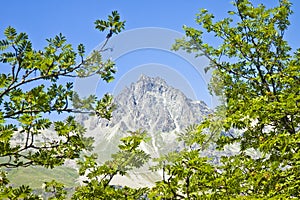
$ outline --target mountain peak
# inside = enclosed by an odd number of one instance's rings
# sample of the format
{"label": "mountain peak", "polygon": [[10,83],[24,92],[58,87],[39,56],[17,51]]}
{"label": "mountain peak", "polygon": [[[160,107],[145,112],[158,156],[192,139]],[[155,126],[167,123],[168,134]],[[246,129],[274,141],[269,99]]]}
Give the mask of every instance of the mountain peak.
{"label": "mountain peak", "polygon": [[143,74],[139,77],[137,82],[131,84],[130,87],[123,89],[120,94],[115,97],[115,102],[117,105],[117,109],[113,114],[113,118],[109,125],[112,127],[119,124],[119,129],[123,131],[141,129],[156,132],[164,132],[181,131],[189,125],[191,124],[198,123],[202,120],[203,116],[207,115],[210,111],[208,107],[202,102],[195,103],[184,95],[183,92],[168,85],[165,80],[159,77],[150,77]]}
{"label": "mountain peak", "polygon": [[[95,137],[95,151],[99,156],[98,158],[100,162],[104,162],[110,159],[112,154],[118,151],[117,147],[121,138],[125,136],[128,131],[135,131],[139,129],[146,131],[150,139],[141,143],[140,148],[150,155],[154,158],[172,151],[180,150],[183,145],[176,140],[178,136],[175,132],[181,132],[190,125],[200,123],[204,117],[212,112],[203,101],[193,101],[185,96],[181,91],[170,86],[161,78],[155,77],[156,78],[141,75],[137,82],[131,84],[131,86],[123,89],[121,93],[114,98],[114,102],[118,107],[113,113],[113,118],[109,121],[85,115],[81,115],[80,121],[89,129],[88,136]],[[133,184],[143,188],[146,184],[150,184],[162,179],[160,171],[156,172],[150,172],[146,166],[153,166],[153,162],[149,162],[145,167],[129,172],[121,181],[119,177],[114,179],[112,183],[116,185],[120,185]],[[203,155],[208,155],[219,160],[218,153],[210,151],[202,152]]]}
{"label": "mountain peak", "polygon": [[150,79],[151,77],[148,76],[144,74],[141,74],[140,77],[139,77],[137,82],[144,81],[146,81]]}
{"label": "mountain peak", "polygon": [[147,82],[145,83],[149,82],[153,83],[162,84],[166,85],[166,81],[160,77],[156,76],[158,77],[151,77],[144,74],[141,74],[139,78],[138,79],[137,83],[142,82]]}
{"label": "mountain peak", "polygon": [[[97,121],[87,117],[85,124],[88,124],[90,133],[95,139],[95,150],[99,156],[99,160],[104,161],[110,159],[110,155],[118,151],[117,146],[119,143],[120,138],[124,137],[128,131],[145,130],[151,140],[142,143],[140,147],[152,157],[156,157],[176,149],[181,148],[180,144],[176,140],[176,132],[182,132],[190,125],[200,123],[204,117],[212,112],[203,101],[193,101],[185,96],[181,91],[170,86],[161,77],[149,77],[145,75],[141,75],[137,82],[133,83],[128,87],[124,88],[114,99],[117,109],[113,112],[111,121],[103,120]],[[141,169],[135,174],[129,174],[126,180],[131,183],[136,183],[138,177],[141,183],[149,182],[152,183],[158,180],[157,178],[162,175],[157,172],[142,171],[145,169]],[[119,179],[115,181],[119,184]],[[148,175],[144,176],[145,172]]]}
{"label": "mountain peak", "polygon": [[143,74],[139,77],[139,78],[137,82],[131,84],[131,91],[138,90],[141,94],[147,91],[158,91],[162,92],[162,88],[164,88],[169,87],[164,79],[163,79],[159,77],[150,77]]}

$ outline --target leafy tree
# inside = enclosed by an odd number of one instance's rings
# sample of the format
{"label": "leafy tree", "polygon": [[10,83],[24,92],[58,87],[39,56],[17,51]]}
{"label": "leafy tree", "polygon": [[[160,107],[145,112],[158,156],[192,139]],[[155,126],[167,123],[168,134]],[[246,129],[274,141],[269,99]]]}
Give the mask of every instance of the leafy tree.
{"label": "leafy tree", "polygon": [[[184,149],[172,163],[160,166],[167,171],[168,178],[158,183],[152,192],[153,199],[176,199],[180,198],[191,199],[281,199],[300,198],[299,160],[300,136],[299,132],[300,124],[299,93],[300,77],[300,49],[293,50],[285,39],[285,32],[290,24],[289,17],[292,13],[291,4],[288,0],[278,0],[278,7],[268,8],[262,4],[256,6],[248,0],[236,0],[232,3],[236,9],[228,12],[229,17],[218,21],[214,21],[214,15],[202,8],[195,21],[200,25],[200,29],[185,26],[186,38],[179,39],[174,46],[175,50],[181,48],[189,52],[196,52],[198,56],[206,56],[210,61],[208,68],[213,70],[213,80],[219,82],[211,82],[210,89],[216,95],[220,95],[223,102],[215,114],[211,116],[195,129],[194,139],[189,139],[190,144],[198,144],[197,151],[207,139],[198,140],[207,129],[222,130],[227,133],[220,136],[217,142],[221,149],[226,145],[234,143],[240,144],[240,154],[222,158],[222,164],[214,170],[205,158],[199,156],[194,149]],[[205,42],[205,38],[211,35],[219,40],[219,46],[214,46]],[[251,148],[262,154],[258,159],[248,153]],[[233,129],[236,134],[231,134]]]}
{"label": "leafy tree", "polygon": [[137,132],[130,132],[131,135],[121,139],[122,143],[118,146],[120,150],[116,153],[112,155],[112,160],[106,161],[103,165],[99,165],[96,161],[96,155],[86,156],[84,161],[79,161],[80,168],[78,173],[81,175],[85,175],[88,179],[84,181],[85,185],[78,188],[72,198],[75,199],[133,199],[131,200],[141,199],[145,198],[145,195],[148,189],[146,188],[141,188],[135,189],[127,187],[123,187],[111,185],[110,183],[115,176],[118,175],[124,176],[129,171],[143,166],[149,160],[150,156],[143,151],[138,148],[140,144],[146,138],[146,132],[135,131]]}
{"label": "leafy tree", "polygon": [[[62,121],[53,121],[52,113],[60,115],[67,113],[86,113],[109,119],[114,108],[111,96],[107,94],[100,100],[94,95],[81,100],[73,89],[72,78],[77,77],[83,78],[97,74],[104,80],[108,82],[112,81],[115,72],[114,63],[110,60],[102,60],[101,53],[105,50],[107,42],[113,34],[118,34],[124,27],[126,21],[121,21],[118,12],[114,11],[108,17],[108,21],[96,20],[95,25],[99,31],[109,30],[109,34],[103,46],[99,51],[95,51],[85,59],[85,45],[79,44],[76,52],[71,45],[67,43],[66,38],[61,34],[47,40],[48,44],[43,50],[35,50],[26,33],[19,33],[12,27],[8,27],[4,32],[5,38],[0,41],[0,59],[2,70],[0,77],[0,169],[25,167],[38,165],[50,168],[61,165],[68,159],[77,159],[82,151],[92,149],[92,138],[85,137],[85,128],[75,121],[74,116],[68,116]],[[29,199],[38,197],[30,194],[32,190],[28,187],[12,188],[3,170],[0,176],[0,197],[14,199],[25,197]],[[59,198],[63,198],[62,186],[53,182],[45,188],[51,192],[51,187],[60,190],[58,194]],[[46,130],[50,128],[55,129],[50,133]]]}
{"label": "leafy tree", "polygon": [[[157,199],[293,199],[300,198],[300,162],[299,139],[300,116],[299,101],[300,49],[293,50],[285,39],[285,33],[290,23],[288,19],[292,12],[289,0],[278,0],[278,7],[268,8],[262,4],[254,5],[248,0],[236,0],[232,3],[236,9],[228,12],[230,17],[214,22],[214,15],[202,8],[195,21],[200,25],[200,30],[185,26],[186,38],[177,40],[174,49],[181,48],[189,52],[196,52],[200,56],[206,56],[210,61],[208,68],[213,70],[213,78],[210,84],[211,92],[220,97],[222,104],[201,124],[190,128],[181,136],[185,147],[179,152],[173,152],[157,160],[158,165],[152,168],[163,171],[163,179],[150,189],[119,188],[110,184],[111,180],[117,175],[124,175],[133,168],[142,166],[150,157],[138,148],[146,133],[132,132],[132,136],[122,139],[119,152],[113,155],[111,160],[101,165],[97,164],[95,155],[86,156],[79,162],[80,168],[79,173],[88,177],[83,186],[77,187],[72,199],[140,199],[144,198]],[[79,45],[77,54],[66,42],[64,37],[60,35],[48,40],[49,44],[43,51],[34,51],[25,33],[16,33],[15,29],[8,27],[5,32],[6,39],[0,41],[0,61],[8,66],[11,72],[0,74],[1,129],[0,144],[1,167],[24,167],[34,165],[39,165],[51,168],[63,164],[64,160],[78,158],[82,151],[91,149],[91,139],[83,137],[85,130],[71,116],[64,121],[53,122],[45,117],[45,113],[85,112],[109,119],[113,108],[111,97],[107,95],[100,101],[94,95],[81,100],[72,90],[72,83],[59,83],[61,77],[89,76],[97,74],[107,81],[111,81],[114,73],[114,64],[110,61],[102,61],[101,52],[105,50],[106,41],[101,50],[84,59],[84,46]],[[209,147],[210,141],[216,141],[220,149],[229,144],[235,143],[240,145],[240,151],[237,155],[222,157],[220,165],[215,165],[207,158],[200,153]],[[28,186],[16,188],[11,187],[5,173],[1,171],[0,182],[0,190],[1,198],[18,198],[37,199]],[[100,31],[108,30],[107,41],[113,33],[119,33],[124,25],[117,12],[113,12],[108,21],[98,20],[94,23]],[[61,183],[51,182],[45,185],[46,191],[52,194],[54,199],[64,199],[66,194]],[[219,46],[215,46],[205,43],[205,37],[211,34],[220,41]],[[54,127],[56,137],[51,137],[38,141],[49,127]],[[253,149],[262,154],[258,158],[251,156],[248,152]],[[75,60],[78,54],[80,61]]]}
{"label": "leafy tree", "polygon": [[207,148],[207,142],[210,139],[206,135],[199,132],[201,126],[195,126],[188,128],[185,134],[187,136],[180,138],[185,143],[185,147],[179,152],[171,152],[166,155],[156,159],[157,165],[151,168],[155,170],[163,169],[163,180],[156,182],[155,186],[150,190],[149,195],[150,200],[151,199],[222,199],[222,191],[219,190],[220,184],[220,176],[216,170],[216,167],[209,161],[210,159],[201,155],[201,152]]}

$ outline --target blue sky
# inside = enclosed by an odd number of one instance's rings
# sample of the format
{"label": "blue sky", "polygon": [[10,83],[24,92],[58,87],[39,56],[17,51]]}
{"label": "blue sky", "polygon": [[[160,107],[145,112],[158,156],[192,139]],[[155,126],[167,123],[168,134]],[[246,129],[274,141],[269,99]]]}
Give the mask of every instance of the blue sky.
{"label": "blue sky", "polygon": [[[190,0],[186,1],[180,0],[154,0],[150,1],[132,0],[50,0],[46,1],[30,0],[1,1],[0,24],[1,38],[5,28],[10,25],[16,28],[18,31],[27,32],[36,49],[40,49],[47,44],[45,39],[52,37],[61,32],[67,37],[68,42],[76,46],[82,42],[86,47],[87,52],[91,51],[102,42],[106,34],[101,33],[94,29],[94,21],[97,19],[103,19],[114,10],[118,10],[121,16],[126,22],[126,29],[127,31],[149,27],[156,27],[161,28],[178,35],[183,34],[182,27],[184,24],[190,26],[196,26],[194,22],[195,14],[202,8],[206,8],[220,18],[227,15],[227,11],[233,9],[229,0],[200,0],[202,1]],[[100,94],[104,92],[104,87],[111,92],[117,91],[125,85],[127,85],[136,78],[138,73],[148,73],[153,76],[162,75],[168,82],[176,87],[181,87],[190,98],[197,99],[204,99],[209,105],[211,102],[202,75],[197,70],[204,67],[206,61],[200,60],[196,60],[198,69],[196,68],[183,56],[169,51],[167,45],[163,48],[159,47],[139,49],[131,49],[121,55],[115,57],[119,73],[117,73],[115,82],[109,85],[105,85],[102,83],[98,83],[94,91]],[[292,0],[293,5],[294,15],[291,17],[292,25],[286,35],[294,48],[299,47],[300,45],[298,34],[300,22],[300,1]],[[120,43],[116,42],[108,45],[128,45],[137,41],[132,37],[129,41]],[[165,38],[156,38],[157,42],[164,42]],[[253,2],[272,2],[273,6],[275,1],[260,1],[256,0]]]}

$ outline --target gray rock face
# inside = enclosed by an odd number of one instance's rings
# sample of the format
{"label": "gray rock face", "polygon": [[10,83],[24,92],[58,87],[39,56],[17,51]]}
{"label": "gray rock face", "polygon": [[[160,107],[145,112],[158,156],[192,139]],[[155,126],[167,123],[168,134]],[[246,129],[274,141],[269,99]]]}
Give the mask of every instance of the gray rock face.
{"label": "gray rock face", "polygon": [[[189,99],[180,91],[170,86],[162,79],[157,77],[153,78],[142,75],[138,81],[123,89],[120,94],[114,97],[114,102],[118,107],[113,113],[113,118],[109,121],[101,119],[99,120],[95,117],[88,117],[88,119],[81,117],[82,123],[87,129],[89,135],[95,137],[95,153],[97,153],[99,162],[103,162],[109,159],[111,154],[116,152],[121,138],[127,136],[127,131],[135,131],[139,129],[144,130],[148,133],[150,140],[146,142],[141,143],[140,148],[154,158],[171,151],[178,149],[179,145],[176,133],[184,131],[189,125],[199,123],[207,115],[212,112],[203,101],[193,101]],[[119,185],[140,186],[151,185],[156,181],[161,179],[161,172],[151,172],[149,168],[153,163],[149,162],[142,168],[131,171],[127,177],[119,177],[112,180],[112,184]]]}
{"label": "gray rock face", "polygon": [[155,78],[149,77],[142,75],[136,83],[132,83],[129,87],[124,88],[122,92],[117,96],[115,98],[115,102],[118,108],[114,111],[112,120],[109,123],[109,127],[119,126],[119,130],[123,131],[141,129],[150,132],[164,132],[181,131],[189,125],[192,124],[199,123],[203,118],[205,116],[211,112],[204,102],[200,101],[193,101],[189,99],[180,91],[170,86],[162,79],[157,77]]}

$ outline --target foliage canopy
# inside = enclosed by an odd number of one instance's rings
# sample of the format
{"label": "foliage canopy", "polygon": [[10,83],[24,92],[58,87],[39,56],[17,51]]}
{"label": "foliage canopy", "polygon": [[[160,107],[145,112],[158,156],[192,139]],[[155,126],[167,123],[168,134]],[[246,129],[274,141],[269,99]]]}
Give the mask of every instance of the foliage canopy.
{"label": "foliage canopy", "polygon": [[[77,199],[163,199],[287,199],[300,198],[300,133],[300,89],[300,49],[293,50],[285,39],[285,33],[290,24],[289,17],[292,13],[291,4],[288,0],[278,0],[278,7],[268,8],[262,4],[255,6],[248,0],[236,0],[232,3],[235,9],[228,12],[229,17],[215,22],[214,15],[203,8],[197,16],[198,28],[184,27],[186,38],[176,40],[174,50],[183,49],[189,52],[196,52],[198,56],[205,56],[211,61],[206,70],[212,70],[213,77],[209,87],[213,94],[219,96],[222,103],[215,112],[199,125],[190,127],[180,138],[186,145],[180,152],[172,152],[155,160],[157,164],[152,170],[162,170],[163,174],[162,180],[156,182],[154,187],[134,189],[128,187],[120,188],[110,185],[110,181],[117,175],[125,175],[127,171],[140,167],[149,160],[149,155],[138,148],[146,136],[145,132],[131,132],[130,136],[122,139],[119,152],[113,155],[111,160],[100,166],[96,161],[96,155],[86,155],[79,163],[79,174],[88,177],[83,186],[77,188],[72,198]],[[69,117],[64,121],[53,122],[45,117],[45,113],[85,112],[109,119],[113,109],[111,96],[107,95],[99,101],[95,95],[82,99],[72,90],[72,83],[59,83],[61,77],[85,77],[97,74],[106,81],[111,81],[115,72],[113,61],[102,61],[101,53],[110,37],[120,32],[125,26],[117,12],[112,12],[107,21],[97,20],[94,25],[101,31],[108,30],[106,41],[100,51],[84,59],[84,45],[79,45],[76,53],[61,34],[52,39],[48,39],[48,44],[43,51],[34,51],[26,33],[17,33],[14,28],[8,27],[4,34],[6,38],[0,41],[0,61],[10,67],[9,72],[0,74],[0,135],[0,167],[12,168],[39,165],[51,168],[63,164],[65,160],[78,158],[83,150],[91,150],[92,139],[84,137],[85,129],[75,121],[73,117]],[[0,193],[2,198],[38,198],[27,185],[16,188],[9,186],[9,181],[2,170],[0,177]],[[240,150],[238,154],[230,156],[223,156],[219,164],[213,164],[208,157],[203,156],[201,152],[209,147],[211,142],[216,142],[221,151],[226,145],[239,144]],[[54,181],[45,184],[45,191],[52,194],[54,199],[65,199],[66,195],[63,185]],[[211,34],[220,41],[220,46],[214,46],[205,42],[206,36]],[[41,138],[46,130],[52,127],[55,131],[55,136]],[[259,157],[250,156],[249,149],[260,153]],[[76,63],[78,55],[80,61]]]}
{"label": "foliage canopy", "polygon": [[[85,59],[85,45],[79,44],[76,52],[61,33],[56,36],[47,40],[47,46],[42,50],[35,50],[26,33],[18,33],[14,27],[8,27],[4,32],[5,39],[0,40],[0,61],[3,69],[0,75],[0,168],[3,169],[33,166],[42,166],[50,168],[64,164],[65,160],[79,158],[81,152],[92,150],[92,138],[85,137],[85,128],[75,121],[74,116],[68,116],[62,121],[53,121],[52,114],[75,113],[86,113],[109,119],[114,108],[111,96],[107,94],[99,100],[93,95],[81,100],[73,89],[73,84],[70,78],[91,76],[97,74],[104,80],[108,82],[112,80],[115,72],[114,63],[110,60],[104,61],[101,56],[109,37],[99,51],[95,51]],[[31,189],[26,186],[15,188],[11,187],[3,170],[0,177],[0,197],[13,199],[22,198],[39,198],[31,193]],[[108,30],[110,35],[119,33],[124,27],[126,21],[121,21],[118,12],[114,11],[108,17],[108,21],[100,20],[95,21],[96,29],[101,31]],[[53,182],[45,185],[48,193],[52,185],[59,191],[56,195],[64,197],[63,186],[58,183]],[[46,131],[50,128],[54,131]]]}
{"label": "foliage canopy", "polygon": [[[224,157],[220,169],[221,182],[213,183],[214,187],[219,184],[218,191],[224,191],[224,195],[236,198],[242,195],[251,198],[280,199],[300,198],[299,165],[299,141],[300,115],[299,102],[300,98],[299,89],[300,79],[299,48],[293,52],[285,38],[285,32],[290,24],[289,17],[292,13],[290,1],[280,0],[278,7],[268,8],[262,4],[255,6],[249,0],[237,0],[233,3],[235,10],[228,12],[229,17],[215,22],[213,15],[203,8],[197,16],[196,21],[201,27],[200,31],[190,27],[184,27],[187,38],[178,40],[174,48],[182,48],[190,52],[197,52],[199,56],[204,54],[210,61],[210,65],[207,70],[212,69],[214,73],[210,88],[213,93],[222,97],[223,102],[215,116],[207,120],[200,129],[214,127],[217,121],[222,124],[222,129],[228,133],[220,137],[217,142],[220,148],[233,143],[240,143],[240,154],[230,157]],[[220,46],[215,46],[205,43],[203,38],[206,33],[211,34],[220,40]],[[259,158],[250,157],[247,153],[249,149],[254,149],[262,154]],[[229,134],[232,129],[240,134]],[[212,195],[212,189],[208,195]]]}

